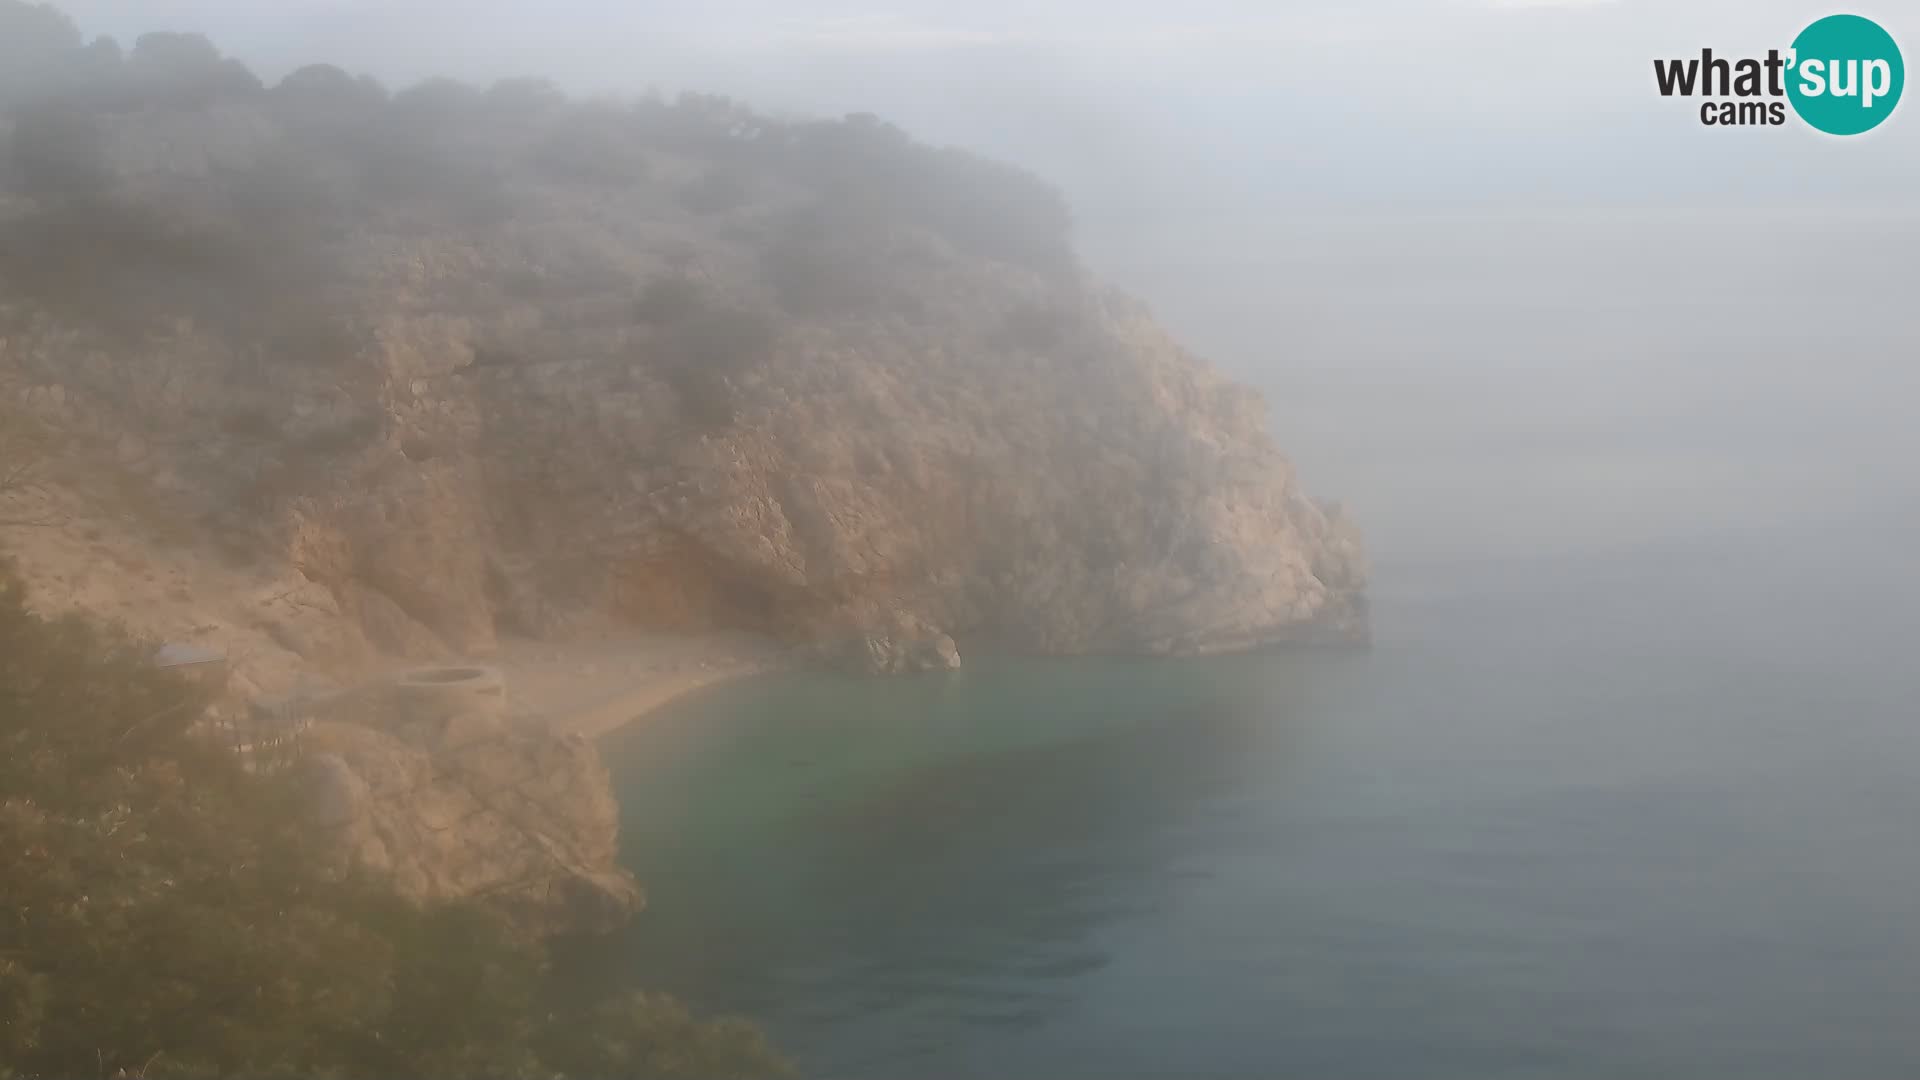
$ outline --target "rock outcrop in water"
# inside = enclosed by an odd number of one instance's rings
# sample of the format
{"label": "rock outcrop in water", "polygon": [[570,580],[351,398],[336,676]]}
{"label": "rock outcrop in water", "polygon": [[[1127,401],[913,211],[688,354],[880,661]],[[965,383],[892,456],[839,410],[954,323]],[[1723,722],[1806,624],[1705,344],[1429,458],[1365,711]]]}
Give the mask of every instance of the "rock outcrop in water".
{"label": "rock outcrop in water", "polygon": [[[58,601],[62,553],[153,533],[200,599],[190,616],[164,597],[106,613],[139,621],[153,610],[216,628],[257,672],[352,668],[377,655],[485,654],[502,633],[553,637],[607,615],[658,628],[761,628],[874,672],[957,665],[955,639],[1032,652],[1192,653],[1365,636],[1364,565],[1357,530],[1338,509],[1307,498],[1267,433],[1264,403],[1173,343],[1141,305],[1090,280],[1074,261],[1059,197],[1025,174],[954,151],[927,149],[873,118],[777,123],[715,98],[570,105],[543,84],[516,82],[481,91],[435,82],[395,95],[329,68],[309,68],[266,90],[222,67],[140,68],[138,48],[125,63],[93,52],[56,98],[11,103],[0,219],[0,419],[62,439],[55,495],[93,535],[26,542]],[[110,595],[143,597],[140,576],[103,559],[98,574],[127,574]]]}

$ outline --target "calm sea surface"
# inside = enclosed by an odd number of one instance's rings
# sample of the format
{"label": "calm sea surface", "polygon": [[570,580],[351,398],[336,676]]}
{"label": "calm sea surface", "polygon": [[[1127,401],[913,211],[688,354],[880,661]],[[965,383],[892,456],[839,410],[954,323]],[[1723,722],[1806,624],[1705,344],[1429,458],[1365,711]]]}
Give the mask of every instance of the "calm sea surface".
{"label": "calm sea surface", "polygon": [[1225,239],[1187,259],[1142,260],[1142,281],[1176,329],[1268,392],[1282,436],[1314,489],[1350,496],[1377,553],[1375,649],[1161,662],[970,660],[958,675],[862,682],[798,673],[725,687],[650,719],[608,745],[625,812],[625,859],[650,889],[652,909],[587,963],[597,980],[660,988],[761,1020],[812,1076],[871,1077],[1791,1078],[1920,1076],[1920,437],[1920,315],[1903,285],[1920,218],[1636,220],[1397,222],[1275,227],[1240,264]]}
{"label": "calm sea surface", "polygon": [[724,688],[651,720],[610,747],[625,813],[625,859],[650,887],[652,909],[597,959],[603,973],[760,1018],[813,1075],[891,1077],[1891,1076],[1920,1074],[1920,726],[1912,583],[1898,596],[1855,567],[1877,564],[1873,551],[1834,552],[1822,575],[1779,571],[1765,553],[1714,549],[1542,565],[1383,568],[1376,649],[1147,663],[1106,660],[978,662],[963,674],[879,682],[789,674]]}

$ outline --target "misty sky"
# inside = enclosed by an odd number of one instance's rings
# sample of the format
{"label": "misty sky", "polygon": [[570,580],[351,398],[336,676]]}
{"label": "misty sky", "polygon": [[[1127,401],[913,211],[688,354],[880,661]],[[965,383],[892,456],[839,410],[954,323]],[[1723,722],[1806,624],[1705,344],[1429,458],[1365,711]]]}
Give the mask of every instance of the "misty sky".
{"label": "misty sky", "polygon": [[[1920,522],[1906,465],[1920,449],[1909,414],[1919,388],[1920,318],[1908,296],[1920,216],[1920,97],[1867,137],[1834,140],[1799,126],[1721,129],[1700,126],[1695,103],[1658,97],[1651,60],[1693,54],[1762,55],[1834,8],[1785,0],[1110,0],[1032,5],[1010,0],[783,5],[762,0],[487,0],[69,0],[84,29],[128,40],[151,27],[203,30],[269,80],[321,58],[399,86],[435,73],[477,80],[541,73],[580,93],[700,90],[740,95],[768,112],[876,112],[932,142],[959,144],[1018,161],[1063,186],[1075,207],[1081,247],[1096,270],[1144,296],[1182,339],[1267,393],[1281,439],[1314,489],[1350,499],[1383,557],[1467,550],[1525,553],[1797,522],[1813,531],[1882,511]],[[1876,0],[1864,8],[1920,57],[1920,7]]]}
{"label": "misty sky", "polygon": [[[1723,53],[1764,53],[1833,8],[1791,0],[1219,0],[1022,3],[1017,0],[785,3],[762,0],[487,0],[70,0],[64,6],[90,31],[128,39],[149,28],[202,29],[270,79],[315,58],[370,72],[396,86],[438,73],[480,81],[513,74],[545,74],[580,92],[699,89],[735,94],[769,110],[815,113],[876,112],[933,141],[963,144],[1023,162],[1067,187],[1084,217],[1127,217],[1181,202],[1233,207],[1335,202],[1403,208],[1421,204],[1884,203],[1920,189],[1919,125],[1911,106],[1871,137],[1842,144],[1799,128],[1703,129],[1689,104],[1653,93],[1650,60],[1713,48]],[[1920,43],[1920,18],[1868,7],[1901,40]]]}

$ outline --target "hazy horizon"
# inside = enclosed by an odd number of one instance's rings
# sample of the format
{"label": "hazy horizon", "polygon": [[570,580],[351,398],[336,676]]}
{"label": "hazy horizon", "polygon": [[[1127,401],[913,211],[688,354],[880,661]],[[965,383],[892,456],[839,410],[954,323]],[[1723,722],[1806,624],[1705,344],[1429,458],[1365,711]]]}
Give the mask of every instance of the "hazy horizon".
{"label": "hazy horizon", "polygon": [[[1267,215],[1303,205],[1383,208],[1788,205],[1910,204],[1920,176],[1912,116],[1899,115],[1865,138],[1828,139],[1801,128],[1703,129],[1688,102],[1658,97],[1650,71],[1653,58],[1783,47],[1827,6],[1783,1],[1667,4],[1641,0],[1393,0],[1373,4],[1217,2],[1183,6],[926,2],[907,6],[666,3],[630,5],[593,0],[489,5],[479,11],[444,0],[314,0],[263,7],[219,0],[156,4],[133,0],[77,0],[64,6],[88,34],[112,34],[124,44],[155,28],[204,32],[271,82],[302,64],[327,61],[401,86],[438,74],[479,82],[514,76],[545,76],[577,94],[708,91],[741,97],[762,110],[827,115],[873,111],[925,139],[1007,157],[1062,185],[1086,221],[1180,220],[1205,206]],[[1892,10],[1868,10],[1904,40],[1917,31]]]}

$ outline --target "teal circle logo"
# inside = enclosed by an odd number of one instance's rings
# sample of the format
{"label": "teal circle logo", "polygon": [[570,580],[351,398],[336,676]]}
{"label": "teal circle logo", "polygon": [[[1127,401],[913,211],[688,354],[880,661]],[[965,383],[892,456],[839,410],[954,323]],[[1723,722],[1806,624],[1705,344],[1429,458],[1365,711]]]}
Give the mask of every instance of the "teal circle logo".
{"label": "teal circle logo", "polygon": [[1884,122],[1898,104],[1904,88],[1904,65],[1900,49],[1890,34],[1874,21],[1855,15],[1835,15],[1815,21],[1794,40],[1788,96],[1795,111],[1807,124],[1830,135],[1849,136],[1867,132]]}

